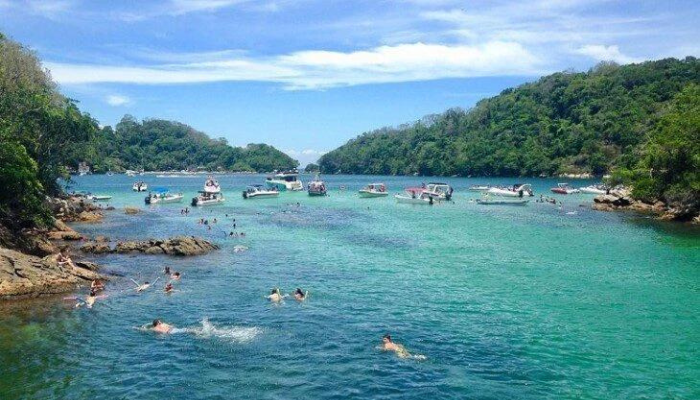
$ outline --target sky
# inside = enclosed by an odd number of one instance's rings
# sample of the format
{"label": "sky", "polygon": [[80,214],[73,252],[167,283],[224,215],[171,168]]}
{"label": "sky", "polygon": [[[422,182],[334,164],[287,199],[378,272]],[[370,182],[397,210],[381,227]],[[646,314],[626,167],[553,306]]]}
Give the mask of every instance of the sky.
{"label": "sky", "polygon": [[602,60],[625,64],[670,57],[700,56],[700,1],[532,0],[528,1],[442,0],[56,0],[0,0],[0,31],[37,52],[63,93],[79,102],[81,107],[104,125],[114,125],[127,113],[139,118],[161,118],[181,121],[216,138],[223,137],[236,146],[262,142],[271,144],[299,160],[302,166],[366,131],[416,121],[422,117],[454,107],[469,108],[479,100],[550,73],[565,70],[585,71]]}

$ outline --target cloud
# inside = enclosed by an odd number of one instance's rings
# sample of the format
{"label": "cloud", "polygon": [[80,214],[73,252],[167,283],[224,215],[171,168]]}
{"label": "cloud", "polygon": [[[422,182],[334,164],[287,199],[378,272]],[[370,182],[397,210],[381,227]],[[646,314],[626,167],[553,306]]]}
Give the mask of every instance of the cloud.
{"label": "cloud", "polygon": [[116,106],[122,106],[131,103],[131,99],[128,97],[120,95],[108,95],[105,100],[109,105]]}
{"label": "cloud", "polygon": [[250,1],[251,0],[171,0],[169,3],[170,13],[174,15],[181,15],[193,12],[210,11],[214,11],[220,9],[229,7]]}
{"label": "cloud", "polygon": [[[536,75],[541,72],[541,61],[521,45],[513,42],[491,42],[475,46],[458,45],[428,44],[418,42],[349,52],[309,50],[271,57],[248,57],[238,56],[222,59],[223,52],[215,52],[216,58],[199,62],[155,64],[136,66],[96,65],[86,64],[46,63],[56,81],[63,85],[100,83],[154,84],[175,84],[232,81],[259,81],[281,83],[286,90],[317,89],[368,84],[501,75]],[[186,55],[176,58],[187,59]]]}
{"label": "cloud", "polygon": [[602,45],[585,45],[575,50],[575,53],[581,54],[592,58],[598,61],[614,61],[621,64],[626,64],[638,62],[641,62],[642,60],[622,54],[617,45],[612,45],[608,46]]}

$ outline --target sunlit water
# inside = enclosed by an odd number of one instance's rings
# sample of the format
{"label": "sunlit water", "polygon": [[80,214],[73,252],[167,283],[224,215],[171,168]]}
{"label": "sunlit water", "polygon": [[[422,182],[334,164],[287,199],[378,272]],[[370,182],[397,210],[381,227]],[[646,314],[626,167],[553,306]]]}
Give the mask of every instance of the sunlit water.
{"label": "sunlit water", "polygon": [[[115,240],[195,234],[221,244],[221,250],[200,257],[126,256],[95,257],[107,270],[124,275],[109,282],[107,295],[91,309],[75,309],[62,297],[0,304],[0,398],[50,398],[323,399],[327,398],[402,399],[700,399],[700,236],[697,230],[618,213],[601,213],[579,206],[591,203],[592,195],[562,196],[564,208],[532,202],[524,207],[482,206],[468,200],[478,196],[465,189],[475,183],[513,183],[504,179],[444,179],[457,188],[454,203],[425,206],[396,204],[393,198],[360,200],[355,193],[363,184],[384,180],[392,192],[422,183],[424,178],[326,176],[331,192],[328,198],[310,198],[304,193],[284,193],[277,199],[242,200],[244,185],[263,182],[264,176],[219,176],[227,197],[225,205],[196,209],[186,218],[179,211],[203,184],[203,178],[143,178],[152,186],[166,186],[186,194],[183,204],[144,207],[142,193],[131,192],[132,177],[89,176],[76,178],[74,189],[113,195],[113,206],[138,205],[147,211],[135,217],[120,210],[109,213],[103,224],[75,226],[87,235],[106,235]],[[154,281],[166,264],[184,274],[173,295],[163,294],[164,275],[149,292],[134,294],[130,279]],[[382,335],[389,332],[413,354],[426,355],[426,360],[404,359],[377,350]],[[264,297],[276,285],[286,293],[299,286],[311,292],[307,302],[300,304],[291,299],[280,305],[269,304]],[[138,328],[158,317],[178,328],[172,335],[157,335]],[[537,193],[548,193],[555,180],[531,180]],[[245,238],[229,239],[234,217]],[[201,217],[219,220],[211,231],[196,222]],[[247,252],[234,252],[234,246],[248,246]]]}

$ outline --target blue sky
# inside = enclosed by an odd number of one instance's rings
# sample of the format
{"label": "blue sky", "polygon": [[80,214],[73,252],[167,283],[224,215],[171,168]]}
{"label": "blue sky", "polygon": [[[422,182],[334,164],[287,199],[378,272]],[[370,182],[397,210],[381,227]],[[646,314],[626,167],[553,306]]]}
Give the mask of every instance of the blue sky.
{"label": "blue sky", "polygon": [[166,118],[184,122],[215,137],[225,137],[235,146],[257,141],[272,144],[300,160],[302,166],[366,130],[414,121],[427,114],[441,112],[450,107],[468,108],[481,98],[492,96],[504,89],[564,69],[586,70],[601,60],[612,60],[622,64],[667,57],[700,56],[700,2],[692,1],[533,0],[529,1],[377,0],[172,0],[136,1],[55,0],[0,0],[0,30],[36,51],[64,92],[105,125],[114,125],[126,112],[140,118]]}

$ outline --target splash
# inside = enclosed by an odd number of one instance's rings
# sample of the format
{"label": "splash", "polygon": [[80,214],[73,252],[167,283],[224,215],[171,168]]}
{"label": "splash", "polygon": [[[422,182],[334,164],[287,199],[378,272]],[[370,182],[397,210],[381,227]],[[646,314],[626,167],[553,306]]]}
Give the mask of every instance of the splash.
{"label": "splash", "polygon": [[189,333],[201,338],[211,338],[213,337],[237,343],[246,343],[252,341],[261,333],[261,329],[257,327],[244,327],[228,326],[218,327],[213,324],[206,318],[201,321],[201,326],[181,329],[177,328],[172,331],[173,334],[178,333]]}

